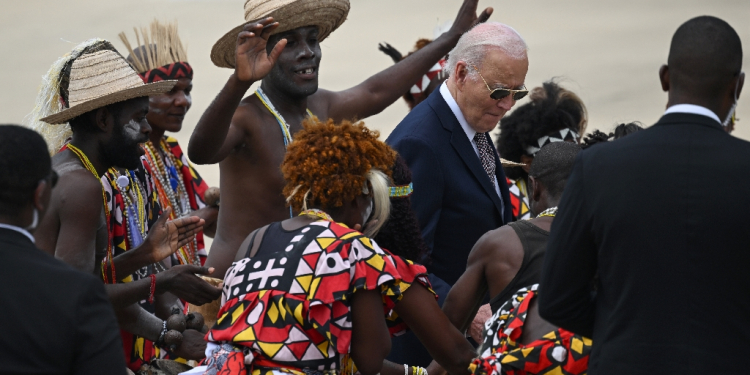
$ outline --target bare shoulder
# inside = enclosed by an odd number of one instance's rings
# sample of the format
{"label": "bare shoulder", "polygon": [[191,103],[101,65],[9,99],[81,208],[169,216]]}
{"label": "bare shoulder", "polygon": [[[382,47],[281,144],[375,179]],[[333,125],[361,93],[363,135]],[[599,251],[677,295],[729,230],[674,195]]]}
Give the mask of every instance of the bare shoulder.
{"label": "bare shoulder", "polygon": [[235,111],[232,121],[232,125],[241,128],[246,131],[251,131],[253,127],[259,126],[259,123],[263,121],[263,117],[267,112],[264,107],[263,104],[256,95],[252,94],[244,98],[240,103]]}
{"label": "bare shoulder", "polygon": [[480,238],[472,249],[468,259],[470,263],[472,260],[481,262],[486,264],[496,262],[501,262],[520,265],[523,260],[523,249],[520,240],[514,230],[509,225],[505,225],[486,233]]}
{"label": "bare shoulder", "polygon": [[330,107],[333,102],[335,97],[339,93],[324,89],[319,88],[314,94],[308,97],[308,108],[317,117],[322,120],[327,119],[331,110]]}
{"label": "bare shoulder", "polygon": [[57,185],[53,191],[56,199],[56,206],[61,212],[70,210],[79,213],[89,212],[98,216],[103,206],[102,189],[101,180],[96,178],[91,172],[84,168],[77,162],[62,160],[58,163],[53,158],[53,167],[59,175],[59,179]]}

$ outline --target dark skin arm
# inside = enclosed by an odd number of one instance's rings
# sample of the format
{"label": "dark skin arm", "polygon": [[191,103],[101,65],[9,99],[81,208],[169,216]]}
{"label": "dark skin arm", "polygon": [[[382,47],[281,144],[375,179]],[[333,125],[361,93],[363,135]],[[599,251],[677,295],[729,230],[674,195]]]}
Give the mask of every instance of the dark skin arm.
{"label": "dark skin arm", "polygon": [[493,12],[493,8],[487,8],[477,17],[477,10],[478,0],[465,0],[460,9],[451,29],[420,50],[390,67],[372,76],[360,84],[347,90],[339,92],[334,92],[319,90],[320,95],[328,104],[328,116],[336,121],[355,118],[361,119],[379,113],[407,92],[416,81],[455,46],[461,36],[477,23],[485,22]]}
{"label": "dark skin arm", "polygon": [[468,257],[466,270],[449,292],[443,305],[443,311],[456,328],[463,332],[469,327],[481,303],[482,299],[490,288],[493,296],[501,292],[513,279],[519,270],[523,260],[523,251],[521,243],[513,229],[506,225],[483,235],[477,242]]}
{"label": "dark skin arm", "polygon": [[270,53],[266,53],[266,44],[271,32],[279,25],[270,17],[259,23],[248,23],[238,35],[236,57],[236,66],[235,71],[220,92],[201,117],[192,134],[188,147],[188,155],[191,161],[198,164],[210,164],[217,163],[227,157],[232,150],[241,144],[246,135],[244,130],[249,126],[248,118],[252,118],[251,113],[240,103],[247,91],[253,83],[263,78],[272,68],[286,44],[285,38],[279,41]]}
{"label": "dark skin arm", "polygon": [[388,43],[381,43],[377,46],[379,50],[387,55],[396,63],[400,62],[403,57],[403,55],[396,48],[392,46]]}
{"label": "dark skin arm", "polygon": [[53,191],[53,200],[61,202],[58,211],[60,226],[54,251],[55,257],[69,265],[83,272],[91,274],[99,274],[95,261],[97,232],[102,222],[103,210],[102,188],[100,180],[96,179],[89,171],[82,169],[69,172],[61,177],[58,188]]}
{"label": "dark skin arm", "polygon": [[364,375],[374,375],[380,373],[383,361],[390,351],[391,345],[390,337],[383,314],[383,304],[379,290],[362,290],[354,293],[352,299],[352,324],[351,357],[360,373]]}
{"label": "dark skin arm", "polygon": [[[160,273],[156,274],[155,294],[159,295],[168,292],[179,298],[195,305],[201,305],[215,300],[221,296],[221,289],[211,286],[195,274],[211,275],[213,270],[193,265],[178,265]],[[105,285],[109,298],[115,309],[120,309],[148,298],[150,294],[151,277],[131,282]]]}
{"label": "dark skin arm", "polygon": [[[402,299],[396,306],[394,310],[406,323],[424,345],[432,357],[439,359],[441,365],[447,369],[450,373],[455,375],[468,373],[468,366],[476,355],[475,350],[459,331],[453,326],[438,305],[433,294],[420,284],[414,283],[404,294]],[[403,367],[401,367],[401,374],[403,374]],[[395,367],[389,366],[385,369]],[[442,327],[436,330],[435,327]]]}
{"label": "dark skin arm", "polygon": [[214,206],[208,206],[192,212],[191,211],[191,215],[199,217],[205,221],[203,228],[203,232],[205,236],[212,238],[215,236],[218,216],[219,208]]}

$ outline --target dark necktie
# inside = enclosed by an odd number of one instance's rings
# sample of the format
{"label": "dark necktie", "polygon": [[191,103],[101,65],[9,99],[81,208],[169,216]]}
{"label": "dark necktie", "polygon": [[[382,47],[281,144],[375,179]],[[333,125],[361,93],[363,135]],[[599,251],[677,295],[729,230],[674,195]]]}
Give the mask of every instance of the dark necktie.
{"label": "dark necktie", "polygon": [[496,168],[495,155],[493,147],[488,141],[487,138],[486,133],[476,133],[474,137],[474,142],[476,143],[479,154],[479,158],[483,167],[494,187],[496,180]]}

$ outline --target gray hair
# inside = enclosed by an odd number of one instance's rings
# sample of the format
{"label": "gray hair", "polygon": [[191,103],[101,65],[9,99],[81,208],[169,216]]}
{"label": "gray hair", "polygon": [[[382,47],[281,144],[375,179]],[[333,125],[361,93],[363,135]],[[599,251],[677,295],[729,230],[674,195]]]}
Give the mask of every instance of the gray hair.
{"label": "gray hair", "polygon": [[[474,27],[463,35],[449,55],[448,61],[444,69],[444,73],[448,75],[453,73],[459,61],[462,61],[480,68],[484,58],[488,49],[493,48],[499,49],[506,53],[509,57],[516,59],[521,59],[526,57],[528,48],[527,44],[518,32],[510,26],[501,23],[493,22],[485,22]],[[469,68],[469,76],[475,77],[477,72]]]}

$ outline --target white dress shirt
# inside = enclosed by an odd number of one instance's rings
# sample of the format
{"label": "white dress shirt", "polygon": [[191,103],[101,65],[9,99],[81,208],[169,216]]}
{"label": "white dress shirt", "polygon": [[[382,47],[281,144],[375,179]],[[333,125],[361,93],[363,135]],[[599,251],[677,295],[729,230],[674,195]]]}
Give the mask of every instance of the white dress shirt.
{"label": "white dress shirt", "polygon": [[[464,131],[477,156],[481,160],[479,154],[478,147],[474,140],[477,131],[472,128],[467,122],[458,105],[447,87],[447,80],[440,87],[440,93],[448,105]],[[494,185],[495,190],[499,197],[501,196],[497,179],[496,177]],[[501,165],[496,165],[496,168],[501,168]]]}
{"label": "white dress shirt", "polygon": [[22,228],[16,226],[5,224],[0,223],[0,228],[3,228],[11,230],[18,232],[22,234],[31,240],[32,243],[36,242],[35,241],[34,237],[26,230]]}
{"label": "white dress shirt", "polygon": [[707,108],[701,106],[690,104],[678,104],[669,107],[665,112],[664,115],[672,113],[685,113],[702,115],[713,119],[722,125],[722,123],[718,116],[712,111]]}

